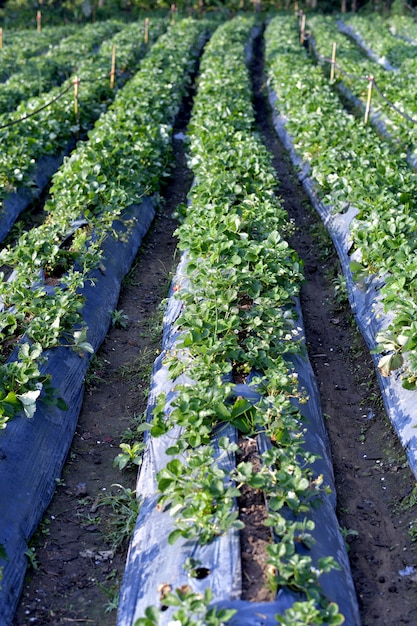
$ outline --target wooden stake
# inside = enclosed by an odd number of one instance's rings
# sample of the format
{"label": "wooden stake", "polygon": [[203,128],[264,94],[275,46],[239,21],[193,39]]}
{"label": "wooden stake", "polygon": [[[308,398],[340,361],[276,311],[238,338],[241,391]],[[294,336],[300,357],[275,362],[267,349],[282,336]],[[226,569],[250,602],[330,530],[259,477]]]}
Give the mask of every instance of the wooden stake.
{"label": "wooden stake", "polygon": [[171,4],[171,21],[174,22],[175,20],[175,16],[176,6],[175,4]]}
{"label": "wooden stake", "polygon": [[331,61],[330,80],[330,84],[334,83],[335,77],[336,54],[337,47],[337,43],[333,41],[332,52]]}
{"label": "wooden stake", "polygon": [[40,33],[41,31],[41,27],[42,15],[40,9],[39,11],[38,9],[36,18],[37,22],[37,32]]}
{"label": "wooden stake", "polygon": [[3,47],[3,28],[0,27],[0,49],[4,48]]}
{"label": "wooden stake", "polygon": [[300,37],[300,42],[302,45],[304,44],[305,36],[306,16],[305,13],[302,13],[301,18]]}
{"label": "wooden stake", "polygon": [[364,120],[365,125],[368,124],[370,112],[372,95],[374,81],[374,77],[372,75],[367,78],[369,79],[368,92],[366,106]]}
{"label": "wooden stake", "polygon": [[297,16],[298,14],[299,8],[298,1],[296,0],[294,7],[294,11]]}
{"label": "wooden stake", "polygon": [[74,76],[74,111],[76,123],[78,124],[79,118],[79,84],[80,82],[78,76]]}
{"label": "wooden stake", "polygon": [[116,46],[114,45],[113,44],[112,53],[111,71],[110,76],[110,88],[114,90],[115,78],[116,56]]}
{"label": "wooden stake", "polygon": [[148,43],[149,37],[149,18],[145,18],[145,25],[144,38],[144,42],[147,46]]}

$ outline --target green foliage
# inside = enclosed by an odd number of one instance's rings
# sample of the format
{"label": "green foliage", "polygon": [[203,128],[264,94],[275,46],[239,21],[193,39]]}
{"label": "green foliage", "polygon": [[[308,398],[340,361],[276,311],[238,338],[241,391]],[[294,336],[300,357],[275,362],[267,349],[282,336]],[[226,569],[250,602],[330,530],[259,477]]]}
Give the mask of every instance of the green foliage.
{"label": "green foliage", "polygon": [[110,493],[102,497],[100,501],[100,506],[109,506],[111,509],[111,513],[108,519],[108,528],[106,532],[106,539],[111,545],[114,550],[120,549],[123,545],[127,543],[132,535],[140,508],[140,500],[137,496],[135,491],[117,484],[111,486],[118,488],[117,493]]}
{"label": "green foliage", "polygon": [[[165,593],[161,601],[165,607],[174,607],[178,610],[175,611],[171,622],[172,626],[221,626],[229,621],[236,611],[229,609],[224,609],[208,608],[212,598],[212,593],[210,589],[205,590],[204,595],[193,592],[191,588],[186,585],[173,591],[171,590]],[[145,611],[145,617],[136,620],[134,626],[158,626],[160,622],[161,611],[155,607],[148,607]]]}
{"label": "green foliage", "polygon": [[[80,317],[84,302],[78,293],[93,270],[102,266],[102,243],[106,237],[114,233],[114,220],[123,220],[122,211],[133,203],[140,201],[144,194],[156,192],[165,173],[170,152],[170,136],[173,122],[189,84],[189,75],[196,61],[198,41],[206,28],[206,23],[186,20],[172,26],[150,51],[140,70],[124,89],[120,91],[111,110],[100,118],[90,136],[90,141],[81,143],[55,176],[46,207],[48,218],[42,225],[23,234],[15,244],[4,248],[0,254],[0,262],[14,271],[12,280],[0,282],[0,300],[5,307],[0,312],[0,343],[9,346],[22,334],[35,343],[33,348],[21,347],[18,360],[1,364],[0,409],[0,425],[4,427],[8,419],[23,408],[27,416],[33,415],[40,390],[46,381],[38,369],[39,359],[45,351],[66,344],[81,353],[94,351],[87,339],[87,330]],[[125,44],[122,58],[126,64],[135,63],[146,50],[137,44],[138,37],[143,38],[143,25],[135,24],[121,31],[117,41]],[[88,224],[74,232],[73,224],[76,216]],[[60,283],[50,290],[46,284],[49,277],[58,278]],[[91,104],[98,112],[96,100],[100,92],[90,92]],[[121,311],[112,317],[121,324],[126,321]],[[54,115],[49,112],[49,123],[54,123]],[[144,93],[138,101],[136,96],[138,92]],[[155,25],[153,37],[157,36],[158,29]],[[106,65],[109,59],[109,48],[106,54]],[[37,144],[34,134],[30,142]],[[23,142],[19,149],[24,154]],[[166,28],[161,23],[159,31]]]}
{"label": "green foliage", "polygon": [[12,74],[7,81],[0,86],[0,114],[13,111],[19,103],[32,97],[48,91],[55,86],[59,85],[73,73],[76,67],[79,71],[83,64],[89,57],[97,54],[94,49],[102,44],[103,40],[113,35],[122,28],[122,24],[114,20],[98,24],[88,25],[78,31],[50,49],[45,55],[31,57],[26,60],[20,71]]}
{"label": "green foliage", "polygon": [[[243,524],[238,518],[238,513],[234,508],[234,498],[240,495],[239,490],[229,483],[226,470],[220,468],[218,464],[220,458],[215,458],[213,447],[208,446],[203,448],[199,447],[196,451],[188,453],[186,466],[178,459],[171,460],[157,475],[158,489],[162,494],[159,500],[159,506],[170,503],[170,514],[176,517],[176,529],[170,534],[168,542],[173,543],[181,536],[190,539],[197,539],[200,544],[204,545],[231,528],[242,528]],[[223,440],[220,447],[228,452],[236,450],[236,445],[231,443],[227,440]]]}
{"label": "green foliage", "polygon": [[122,452],[118,454],[114,461],[114,465],[119,467],[120,471],[126,468],[126,467],[139,466],[142,460],[142,453],[145,447],[144,442],[135,442],[132,444],[126,443],[122,443],[118,446],[121,448]]}
{"label": "green foliage", "polygon": [[[396,147],[376,135],[371,127],[365,125],[345,111],[320,68],[313,65],[306,51],[300,47],[295,21],[291,18],[280,17],[273,19],[266,31],[266,56],[271,84],[278,97],[276,104],[277,112],[288,118],[287,129],[293,138],[296,151],[309,168],[320,199],[342,214],[350,204],[359,211],[350,225],[350,235],[356,255],[350,266],[355,279],[362,286],[370,276],[384,281],[380,294],[385,311],[392,321],[375,339],[377,351],[382,353],[379,367],[382,374],[387,377],[393,370],[400,370],[405,388],[415,389],[417,381],[417,345],[415,237],[416,228],[415,207],[417,191],[415,174],[406,162],[406,145]],[[363,74],[365,61],[362,54],[341,35],[335,32],[337,42],[343,38],[339,61],[344,69],[350,72]],[[409,49],[398,42],[397,62],[402,61],[400,71],[389,81],[393,100],[404,99],[398,87],[408,75],[409,63],[415,63],[415,58],[407,58]],[[315,18],[312,22],[322,54],[329,54],[331,18]],[[409,143],[415,140],[415,129],[410,131],[403,119],[399,138]],[[357,24],[368,23],[369,30],[373,28],[369,20],[352,18],[351,23]],[[395,124],[390,112],[389,127],[394,131]],[[392,36],[388,34],[377,38],[383,42]],[[415,98],[411,97],[408,103],[415,107]],[[320,41],[327,42],[321,49]],[[381,24],[376,18],[372,23]],[[387,51],[385,46],[380,52]]]}
{"label": "green foliage", "polygon": [[295,602],[291,608],[287,609],[284,615],[277,615],[276,618],[278,624],[289,626],[306,625],[310,626],[322,624],[327,624],[337,626],[344,623],[344,619],[338,611],[337,605],[330,603],[326,609],[325,612],[316,606],[314,600],[307,602]]}
{"label": "green foliage", "polygon": [[[303,423],[293,399],[302,400],[297,379],[285,360],[286,354],[302,352],[292,306],[302,278],[300,261],[284,239],[287,217],[275,195],[276,182],[270,156],[255,132],[249,73],[244,62],[244,50],[254,21],[241,16],[219,27],[207,45],[200,66],[199,86],[189,127],[190,139],[189,163],[195,177],[189,197],[190,202],[177,231],[180,249],[186,251],[185,278],[173,290],[183,306],[174,328],[178,333],[175,348],[168,352],[165,361],[176,392],[167,409],[167,399],[163,394],[157,399],[152,422],[146,425],[152,436],[160,436],[175,428],[181,428],[181,437],[167,448],[166,453],[174,456],[158,474],[159,507],[167,507],[175,522],[175,528],[169,536],[170,544],[182,537],[205,544],[231,529],[240,527],[235,501],[244,485],[263,491],[268,503],[267,523],[273,530],[278,542],[268,547],[268,569],[273,587],[286,586],[305,593],[317,603],[317,614],[323,624],[332,610],[320,592],[319,575],[338,566],[332,558],[323,559],[315,569],[310,556],[300,557],[296,552],[297,545],[312,546],[314,524],[307,515],[327,491],[322,476],[315,477],[311,469],[312,457],[303,449]],[[213,433],[230,424],[251,437],[262,431],[272,442],[272,447],[262,454],[260,469],[255,472],[252,463],[239,463],[234,471],[226,470],[225,455],[232,466],[236,445],[224,437],[212,443]],[[258,375],[250,383],[258,394],[253,401],[233,396],[232,376],[245,381],[254,370]],[[158,614],[150,607],[141,624],[157,623]],[[175,379],[185,372],[194,384],[175,384]],[[290,510],[300,521],[288,520]]]}
{"label": "green foliage", "polygon": [[111,323],[113,327],[118,328],[126,329],[128,324],[129,319],[127,315],[123,313],[123,310],[117,310],[117,309],[111,312]]}

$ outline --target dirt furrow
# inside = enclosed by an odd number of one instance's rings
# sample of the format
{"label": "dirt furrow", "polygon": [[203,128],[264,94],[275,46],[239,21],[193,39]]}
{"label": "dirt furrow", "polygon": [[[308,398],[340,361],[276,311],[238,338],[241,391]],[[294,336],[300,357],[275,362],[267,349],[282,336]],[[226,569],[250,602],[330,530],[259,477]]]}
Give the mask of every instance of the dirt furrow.
{"label": "dirt furrow", "polygon": [[277,137],[273,127],[267,96],[264,68],[263,34],[258,37],[251,71],[253,79],[255,112],[259,131],[272,155],[279,182],[279,194],[294,225],[294,233],[288,240],[304,261],[306,280],[302,287],[301,298],[308,351],[319,386],[322,406],[330,436],[337,490],[339,523],[348,544],[352,573],[357,592],[363,625],[396,625],[417,622],[416,574],[414,570],[417,554],[412,531],[414,520],[415,480],[408,466],[405,455],[385,414],[371,357],[356,327],[343,291],[341,272],[333,246],[296,177],[288,155]]}

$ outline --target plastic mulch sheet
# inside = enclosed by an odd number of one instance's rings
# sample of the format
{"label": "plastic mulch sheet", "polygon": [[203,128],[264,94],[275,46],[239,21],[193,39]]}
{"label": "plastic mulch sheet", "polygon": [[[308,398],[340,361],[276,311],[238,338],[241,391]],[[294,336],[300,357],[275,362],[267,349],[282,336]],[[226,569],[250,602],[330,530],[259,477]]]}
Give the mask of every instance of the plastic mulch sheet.
{"label": "plastic mulch sheet", "polygon": [[39,159],[34,172],[31,176],[33,183],[33,187],[22,187],[4,198],[1,204],[0,215],[1,215],[0,226],[0,243],[4,240],[19,215],[29,207],[31,203],[37,199],[49,183],[52,176],[62,163],[65,156],[74,145],[71,143],[66,150],[61,155],[53,156],[44,156]]}
{"label": "plastic mulch sheet", "polygon": [[[0,563],[3,568],[3,578],[0,588],[0,626],[8,626],[12,621],[23,583],[27,564],[25,553],[28,541],[40,522],[52,497],[73,437],[82,403],[85,376],[90,360],[89,355],[80,356],[69,348],[62,347],[47,352],[48,358],[42,370],[52,375],[52,383],[69,408],[61,411],[57,406],[46,406],[40,401],[33,418],[27,419],[21,414],[9,422],[5,430],[0,431],[0,542],[5,548],[9,560]],[[122,219],[114,222],[114,229],[122,238],[111,236],[104,241],[103,270],[97,269],[90,275],[94,280],[94,287],[88,280],[83,290],[86,300],[83,311],[83,317],[89,328],[87,338],[96,351],[105,337],[111,322],[111,312],[116,307],[122,279],[129,270],[143,238],[153,219],[155,210],[152,198],[145,198],[141,204],[130,207],[122,215]]]}
{"label": "plastic mulch sheet", "polygon": [[[197,542],[181,538],[173,545],[168,545],[167,538],[175,526],[169,510],[161,510],[157,506],[158,499],[156,474],[173,457],[167,457],[165,451],[182,433],[178,427],[159,438],[147,437],[143,463],[138,475],[137,496],[143,501],[129,549],[120,598],[117,626],[133,626],[138,617],[143,617],[147,606],[161,607],[160,589],[167,585],[173,590],[185,585],[191,586],[193,591],[203,593],[209,586],[213,593],[213,604],[220,607],[235,608],[237,612],[228,623],[232,626],[267,626],[276,624],[276,617],[302,598],[287,589],[281,589],[274,602],[252,603],[240,600],[242,580],[239,534],[236,530],[229,531],[208,545],[200,546]],[[327,435],[322,416],[316,382],[308,358],[300,356],[291,356],[290,361],[298,374],[300,385],[307,393],[309,401],[300,407],[305,420],[299,427],[305,429],[305,449],[321,456],[313,465],[315,475],[323,474],[333,493],[329,496],[310,514],[316,525],[313,533],[316,543],[312,550],[300,547],[298,553],[310,555],[315,563],[323,556],[334,556],[342,568],[320,578],[325,595],[338,604],[349,626],[360,625],[359,613],[346,550],[335,514],[334,482]],[[159,393],[166,393],[165,414],[169,414],[176,386],[184,382],[194,384],[185,374],[174,381],[170,380],[167,368],[163,362],[166,352],[175,348],[178,338],[175,322],[181,312],[182,302],[171,293],[164,320],[163,350],[155,362],[147,412],[149,421]],[[187,557],[198,560],[207,575],[201,579],[189,578],[184,566]],[[260,394],[249,384],[235,385],[235,393],[255,402]],[[186,256],[182,256],[173,284],[180,285],[180,292],[188,282],[185,276]],[[236,462],[233,453],[221,458],[221,466],[233,470]],[[168,625],[176,609],[169,608],[161,614],[160,625]],[[230,425],[225,433],[223,427],[221,433],[236,442],[238,433]],[[258,436],[259,453],[271,443]],[[303,336],[301,316],[297,323],[299,334]],[[182,358],[187,359],[187,352],[183,350]],[[216,444],[216,433],[212,442]]]}

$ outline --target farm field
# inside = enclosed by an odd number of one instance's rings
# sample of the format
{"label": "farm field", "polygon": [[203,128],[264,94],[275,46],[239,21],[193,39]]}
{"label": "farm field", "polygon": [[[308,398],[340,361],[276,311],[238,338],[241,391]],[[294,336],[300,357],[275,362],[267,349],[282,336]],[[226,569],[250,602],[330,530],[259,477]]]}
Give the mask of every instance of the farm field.
{"label": "farm field", "polygon": [[[150,39],[144,47],[144,23],[122,28],[115,36],[133,67],[114,93],[108,85],[78,102],[79,118],[64,123],[59,145],[70,152],[46,186],[13,218],[2,247],[1,324],[2,360],[0,467],[4,517],[0,520],[3,574],[0,609],[5,624],[63,624],[73,621],[103,625],[202,624],[400,624],[416,620],[415,486],[417,447],[414,436],[416,380],[414,300],[414,131],[395,120],[396,136],[391,139],[353,113],[321,67],[301,44],[297,18],[279,14],[266,24],[259,16],[238,17],[230,21],[181,19],[151,22]],[[8,193],[33,185],[34,170],[42,171],[42,148],[33,153],[31,170],[19,175],[32,131],[24,133],[19,168],[13,168],[22,122],[14,125],[11,161],[3,160]],[[413,31],[399,21],[382,38],[397,37],[392,63],[412,67],[406,39]],[[329,18],[311,17],[316,54],[329,45]],[[21,479],[30,497],[11,499]],[[19,441],[24,444],[34,478],[20,456]],[[104,70],[111,43],[91,76]],[[352,316],[349,300],[361,328],[365,317],[364,343]],[[349,57],[365,60],[348,39]],[[305,328],[296,316],[300,302]],[[128,32],[140,42],[137,51]],[[42,463],[48,457],[46,481]],[[46,138],[46,155],[53,140]]]}

